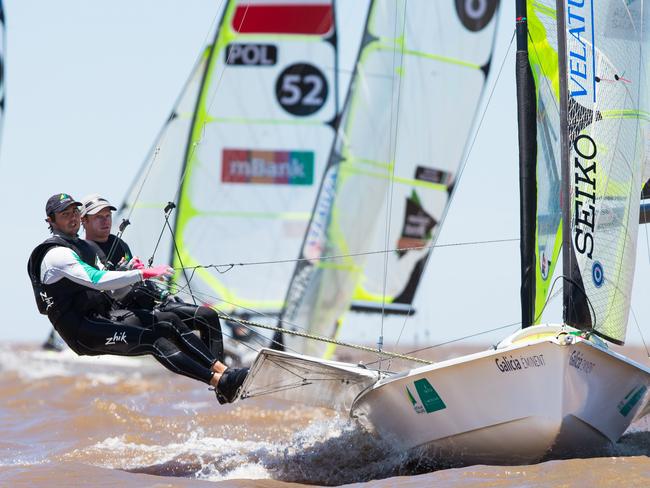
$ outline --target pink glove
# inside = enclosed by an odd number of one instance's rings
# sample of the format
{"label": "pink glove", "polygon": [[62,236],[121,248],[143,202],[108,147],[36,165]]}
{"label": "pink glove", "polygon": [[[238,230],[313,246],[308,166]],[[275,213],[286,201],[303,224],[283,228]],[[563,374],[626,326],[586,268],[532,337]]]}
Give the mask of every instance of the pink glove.
{"label": "pink glove", "polygon": [[149,268],[145,268],[141,269],[143,279],[161,278],[164,279],[169,278],[173,276],[174,272],[173,268],[167,265],[159,265]]}
{"label": "pink glove", "polygon": [[145,264],[137,257],[133,257],[128,263],[126,268],[130,270],[135,269],[143,269],[145,268]]}

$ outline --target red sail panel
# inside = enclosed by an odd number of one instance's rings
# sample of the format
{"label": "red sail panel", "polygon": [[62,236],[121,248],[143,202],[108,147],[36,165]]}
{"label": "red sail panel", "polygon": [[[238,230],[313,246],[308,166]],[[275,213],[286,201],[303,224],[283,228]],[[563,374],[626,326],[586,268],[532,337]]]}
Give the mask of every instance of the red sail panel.
{"label": "red sail panel", "polygon": [[236,32],[244,34],[294,34],[326,36],[333,30],[333,10],[330,3],[320,4],[311,4],[290,4],[278,5],[274,4],[262,5],[256,5],[246,4],[237,6],[232,23],[233,28]]}

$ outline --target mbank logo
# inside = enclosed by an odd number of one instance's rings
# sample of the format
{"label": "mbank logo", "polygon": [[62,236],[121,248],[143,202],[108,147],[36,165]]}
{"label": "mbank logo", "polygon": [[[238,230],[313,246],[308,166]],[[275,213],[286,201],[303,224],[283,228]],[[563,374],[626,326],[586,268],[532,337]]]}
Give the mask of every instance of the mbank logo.
{"label": "mbank logo", "polygon": [[269,151],[257,150],[223,149],[222,182],[233,183],[279,184],[296,185],[313,185],[314,176],[314,153],[310,151]]}

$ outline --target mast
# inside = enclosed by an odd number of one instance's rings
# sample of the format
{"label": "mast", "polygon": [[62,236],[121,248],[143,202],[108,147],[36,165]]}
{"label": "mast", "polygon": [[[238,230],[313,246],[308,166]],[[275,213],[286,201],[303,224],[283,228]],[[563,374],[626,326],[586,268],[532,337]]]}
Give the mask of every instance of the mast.
{"label": "mast", "polygon": [[[560,73],[559,85],[560,89],[561,174],[561,192],[563,227],[562,245],[563,253],[563,317],[564,323],[582,330],[592,330],[593,324],[588,302],[588,299],[572,240],[573,230],[571,204],[572,199],[571,186],[566,183],[572,181],[573,176],[570,162],[571,158],[570,144],[572,144],[568,117],[569,109],[569,99],[566,74],[567,70],[567,43],[565,27],[565,11],[564,2],[557,0],[557,9],[558,58]],[[576,121],[571,131],[576,131]]]}
{"label": "mast", "polygon": [[[571,239],[572,234],[571,211],[569,204],[571,200],[571,193],[569,185],[563,183],[561,197],[563,204],[562,210],[563,218],[563,275],[565,279],[563,290],[563,319],[565,324],[584,330],[591,329],[592,324],[580,271],[577,262]],[[562,142],[561,147],[561,178],[563,182],[569,182],[571,177],[569,140],[567,136],[569,132],[568,113],[568,98],[566,78],[566,41],[564,24],[565,14],[563,2],[557,1],[558,46],[560,73],[560,113]]]}
{"label": "mast", "polygon": [[526,0],[517,0],[516,7],[516,34],[517,38],[516,69],[518,120],[519,166],[520,210],[520,246],[521,268],[521,284],[520,293],[522,316],[522,328],[528,327],[534,323],[535,297],[535,265],[536,261],[535,248],[536,215],[537,209],[536,166],[537,156],[536,99],[534,83],[528,55],[528,37]]}

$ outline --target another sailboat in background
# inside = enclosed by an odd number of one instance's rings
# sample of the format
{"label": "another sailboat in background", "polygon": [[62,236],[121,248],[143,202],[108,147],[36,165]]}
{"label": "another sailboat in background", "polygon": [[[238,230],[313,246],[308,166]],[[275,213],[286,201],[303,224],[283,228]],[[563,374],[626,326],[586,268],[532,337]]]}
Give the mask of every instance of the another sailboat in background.
{"label": "another sailboat in background", "polygon": [[[517,0],[517,62],[521,188],[522,308],[523,329],[500,342],[494,349],[395,374],[273,351],[262,351],[242,389],[241,398],[267,394],[301,402],[339,408],[402,449],[418,451],[451,464],[490,463],[531,463],[548,456],[581,456],[617,440],[632,422],[650,413],[650,369],[610,350],[605,340],[621,345],[625,340],[633,278],[639,216],[639,199],[646,156],[646,133],[649,121],[647,69],[648,9],[642,1],[603,1],[595,11],[583,2]],[[534,325],[547,299],[560,244],[563,249],[564,323],[557,325]]]}
{"label": "another sailboat in background", "polygon": [[[233,315],[255,313],[269,321],[282,310],[286,288],[291,276],[291,260],[298,252],[327,161],[338,120],[338,54],[334,0],[306,0],[292,3],[280,0],[230,0],[225,6],[211,44],[206,48],[122,206],[120,214],[133,222],[127,237],[134,249],[151,251],[157,235],[161,235],[156,259],[173,263],[176,268],[197,267],[177,274],[175,282],[179,288],[203,303]],[[247,263],[288,260],[286,265],[239,267],[228,274],[229,268],[208,265],[217,262]],[[175,218],[166,223],[173,208],[169,201],[176,203]]]}
{"label": "another sailboat in background", "polygon": [[[436,241],[465,152],[490,68],[494,43],[498,1],[492,0],[475,5],[470,2],[449,2],[376,0],[371,2],[363,40],[339,130],[282,311],[281,325],[325,337],[335,337],[347,310],[388,314],[412,315],[416,311],[412,306],[432,245]],[[288,351],[330,358],[333,346],[286,334],[282,340]],[[355,316],[347,316],[345,328],[356,327]],[[372,253],[367,251],[391,248],[393,252]]]}

